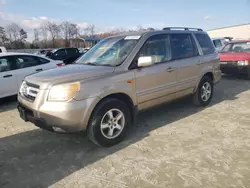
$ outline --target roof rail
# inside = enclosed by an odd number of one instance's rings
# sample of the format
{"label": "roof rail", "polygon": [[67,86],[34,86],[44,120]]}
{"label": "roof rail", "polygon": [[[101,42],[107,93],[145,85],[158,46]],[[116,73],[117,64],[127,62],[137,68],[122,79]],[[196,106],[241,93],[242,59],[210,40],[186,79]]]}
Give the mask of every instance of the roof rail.
{"label": "roof rail", "polygon": [[190,30],[203,31],[203,30],[199,28],[195,28],[181,27],[166,27],[162,29],[165,30],[176,30],[180,29],[185,30]]}

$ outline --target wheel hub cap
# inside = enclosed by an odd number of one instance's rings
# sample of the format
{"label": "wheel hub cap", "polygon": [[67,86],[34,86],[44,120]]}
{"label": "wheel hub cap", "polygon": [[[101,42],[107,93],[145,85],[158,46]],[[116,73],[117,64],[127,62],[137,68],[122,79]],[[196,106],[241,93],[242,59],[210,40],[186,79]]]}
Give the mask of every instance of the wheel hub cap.
{"label": "wheel hub cap", "polygon": [[124,127],[125,123],[125,117],[123,113],[123,112],[118,109],[112,109],[107,112],[107,114],[106,112],[102,118],[101,123],[101,132],[105,138],[112,139],[118,137],[121,133]]}
{"label": "wheel hub cap", "polygon": [[212,90],[210,83],[206,82],[207,83],[204,83],[202,87],[201,98],[204,102],[208,101],[210,99]]}

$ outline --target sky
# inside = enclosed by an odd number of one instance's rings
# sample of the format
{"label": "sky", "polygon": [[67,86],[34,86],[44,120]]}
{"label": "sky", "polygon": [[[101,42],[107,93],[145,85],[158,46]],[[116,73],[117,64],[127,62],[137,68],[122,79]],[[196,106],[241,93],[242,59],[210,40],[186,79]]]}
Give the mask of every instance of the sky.
{"label": "sky", "polygon": [[81,29],[83,29],[89,24],[95,24],[97,32],[104,32],[116,28],[120,28],[135,29],[139,24],[143,27],[152,27],[158,29],[169,26],[178,26],[197,27],[207,30],[234,25],[250,23],[250,0],[0,0],[0,26],[5,26],[13,21],[18,24],[23,28],[32,36],[33,29],[38,27],[44,22],[51,20],[59,23],[64,20],[72,21],[78,24]]}

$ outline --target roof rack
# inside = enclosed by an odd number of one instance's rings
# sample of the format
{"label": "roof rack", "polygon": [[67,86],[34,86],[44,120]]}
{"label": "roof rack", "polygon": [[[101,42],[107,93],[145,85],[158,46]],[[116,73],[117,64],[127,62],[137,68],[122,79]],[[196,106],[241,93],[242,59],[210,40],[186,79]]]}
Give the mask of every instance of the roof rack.
{"label": "roof rack", "polygon": [[199,28],[195,28],[181,27],[166,27],[162,29],[165,30],[178,30],[179,29],[186,30],[191,31],[189,30],[203,31],[203,30]]}

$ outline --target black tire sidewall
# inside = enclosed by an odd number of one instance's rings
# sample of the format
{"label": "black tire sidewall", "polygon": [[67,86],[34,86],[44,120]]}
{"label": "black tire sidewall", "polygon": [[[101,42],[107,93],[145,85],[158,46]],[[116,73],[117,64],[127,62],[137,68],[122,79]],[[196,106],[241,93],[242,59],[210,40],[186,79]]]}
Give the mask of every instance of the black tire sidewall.
{"label": "black tire sidewall", "polygon": [[[214,87],[213,88],[213,83],[212,79],[206,76],[205,77],[204,76],[200,82],[198,89],[198,97],[197,95],[199,103],[203,106],[205,106],[209,105],[209,104],[211,101],[213,97]],[[207,101],[203,101],[201,96],[202,90],[202,86],[207,82],[210,84],[211,88],[211,93],[210,97]]]}
{"label": "black tire sidewall", "polygon": [[[129,109],[125,103],[119,100],[115,99],[106,99],[106,100],[100,103],[96,108],[93,113],[89,122],[88,129],[91,133],[93,138],[95,143],[101,146],[105,147],[109,147],[114,145],[117,144],[123,140],[126,135],[127,131],[128,133],[129,126],[131,123],[131,114],[129,110]],[[123,113],[125,117],[125,124],[123,129],[119,136],[113,139],[109,139],[103,136],[100,126],[101,125],[101,121],[106,112],[110,110],[111,109],[118,109],[123,112]]]}

